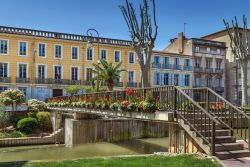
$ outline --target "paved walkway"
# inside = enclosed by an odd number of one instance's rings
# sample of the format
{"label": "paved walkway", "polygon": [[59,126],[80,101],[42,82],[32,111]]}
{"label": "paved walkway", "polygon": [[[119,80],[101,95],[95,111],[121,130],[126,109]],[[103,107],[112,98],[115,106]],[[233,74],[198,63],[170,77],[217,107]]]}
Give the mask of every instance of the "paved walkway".
{"label": "paved walkway", "polygon": [[250,167],[250,157],[245,157],[247,158],[242,158],[232,159],[222,160],[223,163],[228,167]]}

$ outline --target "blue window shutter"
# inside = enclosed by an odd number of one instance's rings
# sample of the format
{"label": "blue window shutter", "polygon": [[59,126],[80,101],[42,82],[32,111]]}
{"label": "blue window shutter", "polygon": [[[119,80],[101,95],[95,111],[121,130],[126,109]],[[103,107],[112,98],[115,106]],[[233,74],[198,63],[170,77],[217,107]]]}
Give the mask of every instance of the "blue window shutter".
{"label": "blue window shutter", "polygon": [[155,86],[157,82],[156,79],[156,72],[154,72],[153,77],[153,83]]}

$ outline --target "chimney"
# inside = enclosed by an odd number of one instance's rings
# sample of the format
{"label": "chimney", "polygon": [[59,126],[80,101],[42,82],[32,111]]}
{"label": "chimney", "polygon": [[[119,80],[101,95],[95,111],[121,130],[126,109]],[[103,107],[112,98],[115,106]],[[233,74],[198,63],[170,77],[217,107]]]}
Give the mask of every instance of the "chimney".
{"label": "chimney", "polygon": [[179,53],[183,53],[183,47],[184,37],[183,32],[179,32],[181,33],[178,33],[178,49]]}

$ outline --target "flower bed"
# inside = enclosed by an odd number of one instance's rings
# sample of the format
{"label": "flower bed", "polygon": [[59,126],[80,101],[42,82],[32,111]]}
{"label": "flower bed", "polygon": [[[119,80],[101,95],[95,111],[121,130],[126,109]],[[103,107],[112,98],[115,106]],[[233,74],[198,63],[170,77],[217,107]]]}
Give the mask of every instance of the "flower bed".
{"label": "flower bed", "polygon": [[102,97],[97,97],[91,96],[83,98],[82,97],[78,98],[71,97],[63,98],[56,98],[50,99],[47,103],[49,107],[66,107],[81,108],[89,109],[110,110],[114,111],[135,112],[148,112],[153,113],[157,110],[161,110],[159,106],[163,106],[161,105],[156,105],[156,99],[152,97],[151,93],[146,94],[145,97],[141,96],[137,96],[134,89],[127,89],[126,92],[126,100],[121,100],[110,97],[109,96],[104,98]]}

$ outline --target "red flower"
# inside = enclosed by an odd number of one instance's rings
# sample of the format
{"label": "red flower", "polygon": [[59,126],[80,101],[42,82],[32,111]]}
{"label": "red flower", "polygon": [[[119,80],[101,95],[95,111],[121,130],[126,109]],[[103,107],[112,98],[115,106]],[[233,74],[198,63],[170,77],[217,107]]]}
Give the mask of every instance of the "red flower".
{"label": "red flower", "polygon": [[130,96],[135,94],[135,90],[133,89],[128,88],[126,91],[127,95]]}

